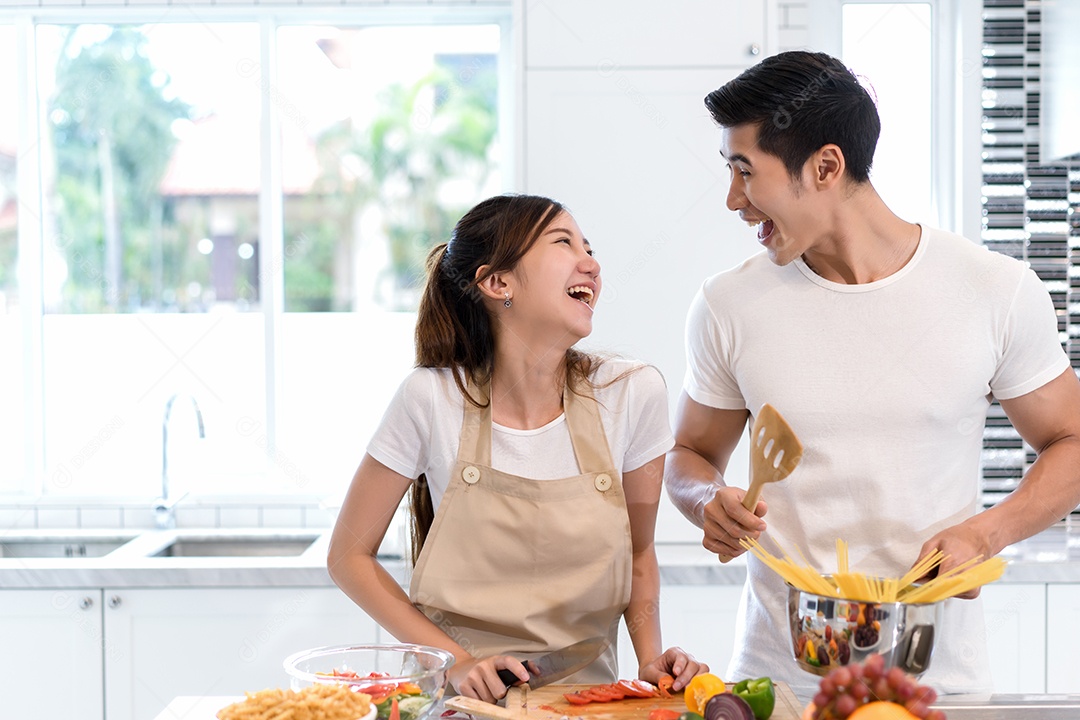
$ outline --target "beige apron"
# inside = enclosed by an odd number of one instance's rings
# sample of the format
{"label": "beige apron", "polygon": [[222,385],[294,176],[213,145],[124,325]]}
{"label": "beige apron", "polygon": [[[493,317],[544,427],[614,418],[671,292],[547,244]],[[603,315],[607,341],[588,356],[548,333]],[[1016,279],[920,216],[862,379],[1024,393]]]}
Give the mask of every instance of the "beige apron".
{"label": "beige apron", "polygon": [[[595,663],[559,682],[609,683],[618,677],[616,645],[619,619],[629,603],[632,573],[632,553],[628,512],[619,472],[614,465],[595,399],[565,391],[563,410],[581,475],[555,480],[532,480],[491,469],[492,426],[491,407],[478,408],[466,400],[458,457],[445,493],[411,578],[410,599],[422,612],[474,657],[508,653],[525,660],[596,635],[610,639],[609,647]],[[488,389],[470,390],[474,396],[486,401]]]}

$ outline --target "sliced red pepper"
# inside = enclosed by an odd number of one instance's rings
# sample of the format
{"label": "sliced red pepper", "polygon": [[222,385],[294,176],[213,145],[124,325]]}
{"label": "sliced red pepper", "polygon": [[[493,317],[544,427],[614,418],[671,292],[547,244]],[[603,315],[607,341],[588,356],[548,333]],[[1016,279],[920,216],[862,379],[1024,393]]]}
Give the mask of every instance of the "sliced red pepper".
{"label": "sliced red pepper", "polygon": [[670,691],[674,683],[674,679],[671,675],[665,674],[659,678],[657,685],[661,698],[668,698],[672,697],[672,693]]}
{"label": "sliced red pepper", "polygon": [[398,701],[396,697],[391,699],[391,707],[388,720],[400,720],[400,715],[398,705]]}

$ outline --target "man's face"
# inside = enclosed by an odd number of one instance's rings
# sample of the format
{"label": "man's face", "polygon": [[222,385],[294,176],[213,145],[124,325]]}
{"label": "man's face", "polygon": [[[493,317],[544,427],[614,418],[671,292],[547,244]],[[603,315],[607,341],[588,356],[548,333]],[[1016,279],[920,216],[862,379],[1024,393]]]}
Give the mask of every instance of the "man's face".
{"label": "man's face", "polygon": [[779,157],[761,151],[757,146],[758,128],[752,124],[723,129],[721,150],[730,170],[730,185],[726,202],[728,208],[738,213],[743,220],[757,228],[758,240],[767,251],[771,261],[780,266],[786,265],[812,245],[813,215],[807,201],[812,195],[800,181],[794,181]]}

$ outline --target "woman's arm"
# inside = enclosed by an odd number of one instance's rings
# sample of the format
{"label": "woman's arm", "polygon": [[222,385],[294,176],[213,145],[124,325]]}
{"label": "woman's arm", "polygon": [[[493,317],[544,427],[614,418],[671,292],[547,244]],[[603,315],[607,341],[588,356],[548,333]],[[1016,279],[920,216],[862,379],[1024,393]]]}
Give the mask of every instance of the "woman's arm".
{"label": "woman's arm", "polygon": [[708,671],[708,666],[695,661],[693,657],[678,648],[672,648],[663,653],[660,620],[660,577],[654,542],[656,520],[664,470],[664,456],[659,456],[643,466],[624,475],[623,482],[631,528],[633,574],[630,601],[624,617],[639,665],[639,677],[656,684],[663,675],[669,674],[675,677],[673,690],[682,690],[694,675]]}
{"label": "woman's arm", "polygon": [[662,484],[664,457],[660,456],[623,476],[623,483],[630,523],[632,547],[632,580],[630,602],[624,614],[624,619],[637,656],[639,667],[643,667],[661,654],[662,646],[659,613],[659,598],[660,580],[654,541],[656,519]]}
{"label": "woman's arm", "polygon": [[413,481],[389,469],[366,453],[357,471],[344,501],[332,533],[328,554],[328,570],[335,583],[379,624],[400,641],[439,647],[453,654],[456,660],[449,674],[449,681],[461,694],[494,703],[507,689],[497,675],[499,669],[508,668],[524,681],[528,679],[529,673],[517,659],[502,655],[476,659],[411,603],[406,593],[378,561],[376,554],[395,511]]}
{"label": "woman's arm", "polygon": [[365,454],[346,495],[331,536],[328,554],[328,571],[335,583],[382,627],[400,641],[429,645],[445,649],[461,659],[469,656],[462,648],[412,605],[406,593],[378,561],[376,555],[393,515],[412,481]]}

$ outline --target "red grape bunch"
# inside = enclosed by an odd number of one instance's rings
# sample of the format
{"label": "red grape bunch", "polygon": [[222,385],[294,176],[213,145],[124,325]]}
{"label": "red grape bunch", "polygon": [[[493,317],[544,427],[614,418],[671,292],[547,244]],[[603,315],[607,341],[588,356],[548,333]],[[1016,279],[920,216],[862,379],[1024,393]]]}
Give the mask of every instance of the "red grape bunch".
{"label": "red grape bunch", "polygon": [[819,690],[813,699],[814,709],[813,720],[842,720],[849,717],[858,707],[874,701],[884,701],[896,703],[903,706],[913,715],[924,720],[946,720],[942,710],[930,710],[937,697],[936,691],[927,686],[919,685],[915,679],[897,667],[886,670],[883,656],[874,653],[862,665],[856,664],[836,667],[820,681]]}

